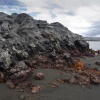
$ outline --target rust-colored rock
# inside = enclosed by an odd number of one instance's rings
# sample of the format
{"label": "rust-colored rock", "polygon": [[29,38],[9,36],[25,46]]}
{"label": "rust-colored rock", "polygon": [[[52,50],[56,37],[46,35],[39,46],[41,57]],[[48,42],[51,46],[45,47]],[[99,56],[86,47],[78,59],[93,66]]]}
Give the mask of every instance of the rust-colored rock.
{"label": "rust-colored rock", "polygon": [[74,77],[73,77],[69,79],[69,83],[74,84],[78,83],[77,82],[76,78]]}
{"label": "rust-colored rock", "polygon": [[31,93],[36,94],[34,93],[38,93],[39,89],[36,87],[32,87]]}
{"label": "rust-colored rock", "polygon": [[76,70],[81,70],[85,68],[83,62],[79,60],[76,60],[72,66],[72,68],[74,68]]}
{"label": "rust-colored rock", "polygon": [[4,77],[5,77],[3,73],[1,71],[0,73],[0,83],[3,83],[4,81]]}
{"label": "rust-colored rock", "polygon": [[14,89],[16,87],[12,80],[7,80],[6,83],[10,89]]}
{"label": "rust-colored rock", "polygon": [[91,84],[100,84],[100,78],[96,76],[95,76],[91,78],[90,77]]}
{"label": "rust-colored rock", "polygon": [[32,87],[33,85],[33,83],[26,81],[22,82],[17,85],[17,88],[22,89],[24,89],[28,87]]}
{"label": "rust-colored rock", "polygon": [[62,83],[63,83],[65,82],[61,79],[57,79],[57,82]]}
{"label": "rust-colored rock", "polygon": [[39,80],[43,79],[44,78],[44,74],[42,72],[38,72],[36,75],[35,77],[34,75],[34,79]]}
{"label": "rust-colored rock", "polygon": [[51,85],[51,87],[56,88],[54,87],[59,87],[59,84],[57,82],[53,82]]}
{"label": "rust-colored rock", "polygon": [[32,93],[34,94],[37,93],[45,87],[41,86],[37,85],[38,86],[32,87],[31,92]]}

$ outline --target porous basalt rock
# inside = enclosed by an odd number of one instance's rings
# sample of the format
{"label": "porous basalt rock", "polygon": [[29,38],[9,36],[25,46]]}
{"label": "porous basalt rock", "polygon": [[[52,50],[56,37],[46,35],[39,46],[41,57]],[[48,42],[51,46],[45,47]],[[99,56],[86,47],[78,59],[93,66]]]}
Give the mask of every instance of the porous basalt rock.
{"label": "porous basalt rock", "polygon": [[84,41],[83,37],[77,34],[75,34],[68,30],[69,29],[65,27],[61,24],[57,22],[49,24],[47,21],[36,20],[34,19],[29,15],[24,13],[20,14],[15,14],[9,15],[2,13],[0,13],[0,65],[5,68],[6,67],[10,67],[13,62],[17,62],[31,58],[34,54],[38,54],[40,53],[44,54],[53,58],[59,53],[66,53],[63,51],[70,50],[77,50],[80,52],[85,52],[89,47],[88,43],[85,41]]}
{"label": "porous basalt rock", "polygon": [[5,76],[6,74],[6,80],[10,79],[15,83],[13,84],[17,85],[22,82],[25,81],[28,77],[29,75],[30,77],[31,72],[31,68],[26,65],[23,61],[19,61],[19,62],[10,68],[6,69]]}

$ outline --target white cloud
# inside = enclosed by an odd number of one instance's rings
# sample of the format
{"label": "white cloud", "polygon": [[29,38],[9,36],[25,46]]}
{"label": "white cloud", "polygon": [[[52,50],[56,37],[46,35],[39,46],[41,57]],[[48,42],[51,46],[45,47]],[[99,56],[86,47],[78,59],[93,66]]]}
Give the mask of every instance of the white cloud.
{"label": "white cloud", "polygon": [[[100,20],[100,11],[97,9],[100,9],[100,4],[99,0],[90,0],[92,1],[88,0],[19,0],[23,2],[24,2],[25,6],[26,4],[27,9],[26,13],[39,12],[41,12],[34,17],[36,19],[47,20],[49,23],[58,21],[59,22],[60,22],[67,27],[72,31],[75,33],[81,34],[87,32],[89,27],[91,27],[93,22],[98,21],[96,20]],[[75,14],[71,16],[66,13],[70,11],[74,13]],[[52,18],[52,14],[53,14],[57,17]],[[58,6],[58,7],[56,6],[57,4]],[[54,6],[55,4],[55,8]]]}
{"label": "white cloud", "polygon": [[[100,11],[97,10],[99,9],[100,9],[100,7],[98,6],[94,6],[96,5],[89,7],[85,6],[78,8],[77,13],[76,11],[77,15],[81,16],[85,19],[86,19],[91,22],[92,20],[92,22],[95,21],[100,20]],[[97,8],[98,8],[98,9],[97,9]]]}
{"label": "white cloud", "polygon": [[[11,8],[11,12],[15,12],[14,11],[18,13],[19,11],[19,13],[24,12],[32,15],[32,13],[37,12],[35,13],[39,13],[35,15],[33,13],[33,17],[36,19],[47,20],[49,23],[58,21],[59,22],[60,22],[67,27],[73,32],[76,33],[84,35],[82,34],[88,32],[89,32],[90,28],[91,26],[92,28],[93,23],[94,23],[100,20],[100,1],[98,0],[18,0],[23,3],[24,3],[24,4],[26,8],[27,9],[21,10],[20,6],[19,8],[15,7],[17,8]],[[9,12],[9,8],[7,11],[7,7],[6,9],[0,9],[3,10],[5,12]]]}
{"label": "white cloud", "polygon": [[5,12],[3,13],[11,14],[15,12],[16,13],[23,13],[26,8],[24,7],[14,6],[2,5],[4,6],[0,5],[0,12]]}
{"label": "white cloud", "polygon": [[83,20],[85,19],[79,16],[69,16],[65,14],[57,14],[55,18],[52,18],[50,13],[45,13],[47,14],[40,13],[42,14],[39,14],[34,18],[39,19],[46,20],[47,18],[49,23],[56,22],[60,22],[67,27],[72,31],[75,33],[79,33],[80,34],[87,31],[86,30],[85,28],[92,26],[91,25],[91,24],[85,20]]}

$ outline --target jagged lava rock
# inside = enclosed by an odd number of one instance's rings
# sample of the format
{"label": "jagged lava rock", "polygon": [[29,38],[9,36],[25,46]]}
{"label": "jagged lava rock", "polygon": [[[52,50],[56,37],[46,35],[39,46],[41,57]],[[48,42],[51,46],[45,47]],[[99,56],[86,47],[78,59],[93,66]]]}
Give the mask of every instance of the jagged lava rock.
{"label": "jagged lava rock", "polygon": [[11,66],[13,62],[20,61],[27,59],[31,57],[40,52],[47,55],[51,55],[54,57],[55,57],[57,53],[66,51],[67,50],[77,50],[81,52],[84,52],[89,49],[89,44],[85,41],[84,40],[82,36],[73,33],[61,24],[57,22],[49,24],[47,21],[37,20],[33,19],[30,15],[24,13],[20,14],[17,14],[15,13],[11,15],[8,15],[4,13],[0,13],[0,67],[4,67],[3,68]]}

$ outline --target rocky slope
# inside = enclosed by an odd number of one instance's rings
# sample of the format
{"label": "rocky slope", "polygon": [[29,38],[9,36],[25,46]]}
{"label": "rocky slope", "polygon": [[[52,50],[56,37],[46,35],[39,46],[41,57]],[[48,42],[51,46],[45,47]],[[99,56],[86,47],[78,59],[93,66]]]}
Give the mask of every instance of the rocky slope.
{"label": "rocky slope", "polygon": [[20,61],[34,57],[34,55],[39,54],[43,54],[47,56],[55,56],[60,53],[64,54],[64,53],[69,51],[72,50],[76,50],[76,51],[84,53],[85,51],[89,49],[89,44],[85,41],[84,40],[82,36],[73,33],[61,24],[57,22],[49,24],[47,21],[37,20],[33,19],[30,15],[24,13],[20,14],[13,13],[12,15],[8,15],[4,13],[1,12],[0,15],[0,67],[4,68],[12,66],[14,62]]}

